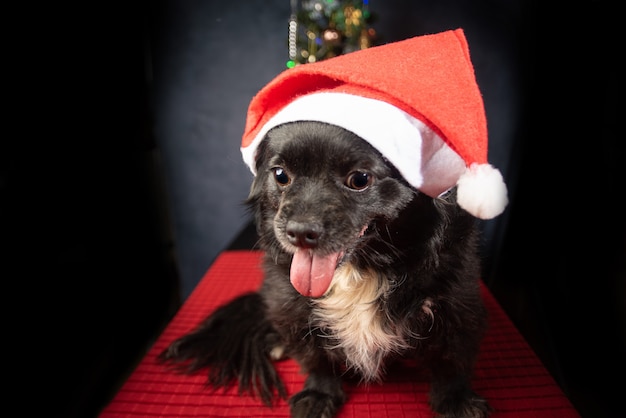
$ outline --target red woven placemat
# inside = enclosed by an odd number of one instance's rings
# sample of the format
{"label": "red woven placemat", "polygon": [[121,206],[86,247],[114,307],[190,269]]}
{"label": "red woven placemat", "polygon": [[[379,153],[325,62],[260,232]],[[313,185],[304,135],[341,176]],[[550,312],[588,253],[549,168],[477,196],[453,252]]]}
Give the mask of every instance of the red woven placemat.
{"label": "red woven placemat", "polygon": [[[219,305],[246,291],[257,289],[262,278],[260,267],[261,252],[255,251],[228,251],[221,254],[143,359],[101,414],[100,418],[139,417],[273,417],[289,417],[288,404],[283,401],[273,408],[262,406],[260,400],[247,395],[239,396],[235,387],[225,391],[213,392],[205,388],[206,374],[202,372],[192,376],[174,374],[155,361],[156,357],[173,340],[191,330]],[[487,398],[494,409],[493,418],[526,418],[535,417],[576,418],[580,416],[494,298],[484,285],[483,294],[489,314],[489,328],[482,345],[472,384],[474,389]],[[403,363],[390,369],[386,381],[381,385],[356,386],[346,385],[348,400],[336,418],[374,418],[433,417],[427,404],[428,380],[420,378],[417,370]],[[276,364],[289,395],[298,392],[304,383],[304,378],[295,362],[287,360]]]}

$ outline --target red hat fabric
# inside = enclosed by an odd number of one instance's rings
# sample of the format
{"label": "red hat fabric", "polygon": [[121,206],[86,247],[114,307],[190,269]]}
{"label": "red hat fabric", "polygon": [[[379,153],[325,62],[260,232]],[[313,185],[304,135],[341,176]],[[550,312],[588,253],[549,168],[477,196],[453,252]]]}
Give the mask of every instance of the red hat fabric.
{"label": "red hat fabric", "polygon": [[487,128],[483,102],[475,77],[467,42],[462,29],[421,36],[358,51],[314,63],[300,65],[284,71],[257,93],[250,103],[241,148],[244,161],[255,175],[255,158],[257,147],[270,129],[281,124],[301,120],[319,121],[335,124],[355,133],[378,149],[399,171],[412,186],[431,197],[437,197],[456,185],[458,204],[476,217],[490,219],[500,214],[508,203],[506,187],[500,172],[487,163]]}

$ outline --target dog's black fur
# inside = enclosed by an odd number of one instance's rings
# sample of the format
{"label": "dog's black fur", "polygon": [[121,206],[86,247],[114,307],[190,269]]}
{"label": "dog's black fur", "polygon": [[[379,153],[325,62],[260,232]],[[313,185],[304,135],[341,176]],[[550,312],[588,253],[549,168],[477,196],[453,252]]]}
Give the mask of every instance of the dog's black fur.
{"label": "dog's black fur", "polygon": [[[288,398],[271,361],[287,355],[297,361],[307,377],[303,390],[289,398],[292,417],[333,417],[345,401],[342,379],[354,373],[365,381],[383,379],[385,366],[397,356],[411,356],[429,368],[431,383],[430,403],[433,410],[445,417],[487,417],[490,411],[489,404],[469,387],[473,367],[486,324],[486,315],[479,289],[480,266],[476,220],[456,204],[454,190],[435,200],[411,188],[393,167],[370,144],[342,128],[317,122],[293,122],[272,129],[258,148],[257,171],[247,203],[254,215],[264,256],[264,281],[259,291],[243,295],[218,309],[191,333],[176,340],[158,358],[181,372],[192,373],[208,367],[208,383],[214,387],[224,387],[238,381],[240,392],[256,393],[269,406],[278,396]],[[338,263],[330,289],[324,293],[304,296],[290,282],[290,267],[296,250],[319,255],[336,254]]]}

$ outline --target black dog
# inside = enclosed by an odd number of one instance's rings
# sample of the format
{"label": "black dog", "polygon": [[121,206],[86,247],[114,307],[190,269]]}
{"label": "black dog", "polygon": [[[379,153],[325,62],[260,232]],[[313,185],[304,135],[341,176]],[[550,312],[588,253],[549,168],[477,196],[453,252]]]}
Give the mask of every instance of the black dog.
{"label": "black dog", "polygon": [[195,331],[177,340],[160,355],[160,360],[187,374],[208,367],[210,384],[215,387],[226,386],[238,380],[240,391],[256,393],[270,406],[275,396],[288,397],[271,361],[287,356],[296,360],[308,377],[303,389],[289,399],[292,417],[332,417],[346,400],[341,379],[354,373],[364,381],[381,381],[388,363],[399,356],[412,356],[431,370],[431,408],[444,417],[488,417],[489,404],[470,389],[471,373],[486,324],[486,314],[479,291],[480,262],[477,255],[478,235],[475,218],[455,204],[455,189],[433,200],[408,185],[399,174],[370,144],[342,128],[318,122],[293,122],[273,128],[260,145],[257,156],[257,173],[247,202],[254,215],[264,255],[264,281],[259,291],[241,296],[212,313]]}

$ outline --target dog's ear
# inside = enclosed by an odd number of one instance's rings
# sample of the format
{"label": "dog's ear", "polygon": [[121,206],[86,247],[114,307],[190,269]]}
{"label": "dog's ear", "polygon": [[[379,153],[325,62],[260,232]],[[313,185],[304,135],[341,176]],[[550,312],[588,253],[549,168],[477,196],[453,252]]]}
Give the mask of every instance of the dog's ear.
{"label": "dog's ear", "polygon": [[267,181],[268,171],[267,167],[268,151],[267,141],[263,140],[259,145],[256,156],[255,161],[256,174],[252,182],[249,194],[245,202],[249,211],[253,216],[258,229],[261,225],[263,209],[262,210],[265,185]]}
{"label": "dog's ear", "polygon": [[261,197],[263,190],[267,175],[267,171],[268,149],[267,141],[263,140],[258,146],[255,157],[255,166],[256,174],[252,182],[249,194],[247,200],[247,204],[252,204]]}

